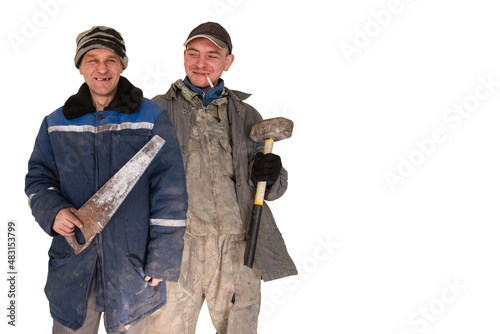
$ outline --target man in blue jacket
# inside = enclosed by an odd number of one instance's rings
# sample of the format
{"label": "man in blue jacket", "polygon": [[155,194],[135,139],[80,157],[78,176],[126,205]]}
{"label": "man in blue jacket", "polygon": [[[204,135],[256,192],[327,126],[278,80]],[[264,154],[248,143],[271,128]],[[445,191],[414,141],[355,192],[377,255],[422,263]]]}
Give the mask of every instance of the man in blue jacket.
{"label": "man in blue jacket", "polygon": [[[107,333],[141,333],[147,316],[166,303],[165,281],[176,281],[179,276],[186,222],[187,196],[184,170],[180,148],[168,113],[160,106],[143,97],[142,92],[121,75],[128,63],[124,41],[120,33],[111,28],[98,25],[78,35],[75,63],[85,81],[77,93],[69,98],[63,106],[43,119],[29,163],[25,189],[33,215],[44,231],[53,238],[49,253],[49,268],[45,292],[49,301],[54,333],[97,333],[101,314],[104,313]],[[76,256],[64,237],[74,235],[82,241],[81,223],[73,213],[80,207],[136,153],[156,134],[167,141],[102,232],[97,235],[89,247]]]}

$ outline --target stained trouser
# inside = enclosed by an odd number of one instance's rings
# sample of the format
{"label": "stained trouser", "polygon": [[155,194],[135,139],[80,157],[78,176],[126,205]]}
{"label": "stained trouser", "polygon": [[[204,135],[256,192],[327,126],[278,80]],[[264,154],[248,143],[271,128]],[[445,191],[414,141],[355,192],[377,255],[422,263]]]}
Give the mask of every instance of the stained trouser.
{"label": "stained trouser", "polygon": [[260,272],[256,265],[251,269],[243,265],[243,257],[245,245],[244,234],[216,235],[197,237],[186,234],[183,259],[180,278],[178,282],[167,282],[167,304],[162,308],[147,318],[144,334],[195,334],[196,325],[201,307],[206,299],[209,312],[214,326],[218,334],[239,334],[256,333],[258,317],[260,306],[260,287],[261,281]]}
{"label": "stained trouser", "polygon": [[[84,324],[81,328],[76,331],[66,327],[54,320],[53,323],[53,334],[97,334],[99,327],[100,323],[101,313],[95,311],[96,303],[97,289],[96,278],[94,278],[94,281],[87,307],[87,313]],[[145,324],[145,320],[143,320],[138,323],[127,330],[120,333],[129,334],[142,334]]]}

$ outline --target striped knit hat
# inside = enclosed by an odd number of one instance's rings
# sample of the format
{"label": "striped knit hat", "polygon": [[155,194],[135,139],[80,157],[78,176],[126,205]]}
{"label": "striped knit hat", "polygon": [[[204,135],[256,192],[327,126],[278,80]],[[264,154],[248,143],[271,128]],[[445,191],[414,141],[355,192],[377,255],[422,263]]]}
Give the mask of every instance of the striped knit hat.
{"label": "striped knit hat", "polygon": [[112,51],[117,54],[121,61],[124,69],[128,66],[128,58],[125,52],[126,50],[124,41],[120,33],[112,28],[104,26],[95,26],[88,30],[79,34],[76,40],[77,45],[75,58],[74,59],[76,68],[79,68],[81,62],[85,54],[92,49],[106,49]]}

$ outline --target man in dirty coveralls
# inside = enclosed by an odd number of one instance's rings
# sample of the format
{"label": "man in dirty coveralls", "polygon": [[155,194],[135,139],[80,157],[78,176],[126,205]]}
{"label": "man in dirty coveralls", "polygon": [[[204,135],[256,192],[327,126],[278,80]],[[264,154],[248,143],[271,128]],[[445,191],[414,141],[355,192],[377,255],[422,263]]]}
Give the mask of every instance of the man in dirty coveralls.
{"label": "man in dirty coveralls", "polygon": [[[120,75],[129,63],[122,35],[112,28],[96,26],[78,35],[74,61],[85,81],[77,93],[69,98],[62,107],[45,117],[40,128],[28,166],[26,189],[33,215],[44,231],[53,238],[49,253],[49,269],[45,289],[53,320],[53,333],[98,333],[101,312],[105,314],[105,326],[108,333],[142,333],[146,317],[165,304],[166,287],[165,281],[177,280],[179,276],[186,220],[187,198],[184,168],[180,149],[172,123],[167,112],[157,104],[143,97],[142,91]],[[81,231],[82,224],[74,213],[155,135],[162,137],[166,142],[109,222],[86,249],[77,255],[64,237],[74,235],[80,243],[85,243]]]}
{"label": "man in dirty coveralls", "polygon": [[262,155],[262,144],[254,142],[249,135],[252,125],[263,120],[261,115],[244,101],[250,94],[228,89],[220,76],[230,68],[234,58],[230,36],[220,24],[209,22],[197,26],[189,35],[185,43],[184,60],[186,79],[174,82],[166,94],[152,98],[169,112],[179,140],[184,160],[189,198],[185,244],[179,282],[167,282],[167,304],[147,319],[146,333],[194,333],[199,313],[205,299],[217,334],[235,334],[256,333],[260,302],[260,280],[268,281],[296,274],[296,268],[288,253],[283,240],[268,206],[264,204],[255,263],[252,269],[244,266],[245,235],[250,219],[257,181],[268,181],[265,200],[274,200],[282,196],[287,189],[287,171],[282,167],[280,157],[273,154]]}

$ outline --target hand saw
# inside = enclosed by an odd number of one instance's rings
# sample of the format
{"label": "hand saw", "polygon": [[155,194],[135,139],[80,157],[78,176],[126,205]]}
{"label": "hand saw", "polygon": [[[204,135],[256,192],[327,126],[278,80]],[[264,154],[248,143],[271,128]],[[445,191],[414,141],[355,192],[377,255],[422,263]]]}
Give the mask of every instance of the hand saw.
{"label": "hand saw", "polygon": [[139,151],[114,175],[74,214],[82,221],[83,227],[81,231],[85,239],[85,244],[80,244],[74,235],[66,238],[70,246],[75,250],[75,254],[78,254],[88,247],[97,234],[101,232],[140,178],[162,147],[166,141],[156,135]]}

